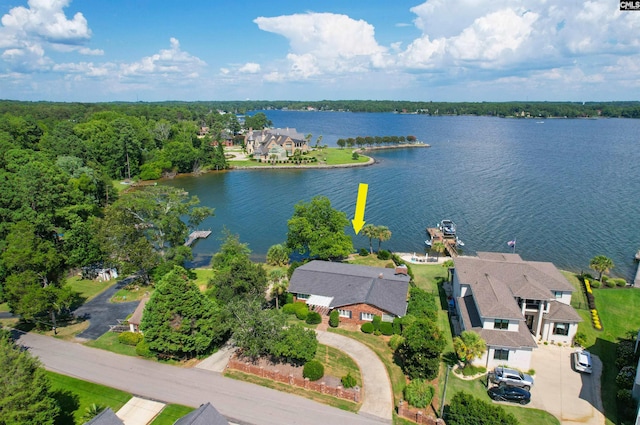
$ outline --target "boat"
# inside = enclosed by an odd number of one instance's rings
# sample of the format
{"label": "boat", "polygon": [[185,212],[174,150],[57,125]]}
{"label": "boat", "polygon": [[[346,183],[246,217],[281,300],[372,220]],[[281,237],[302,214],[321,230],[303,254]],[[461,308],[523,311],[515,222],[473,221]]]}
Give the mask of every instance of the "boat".
{"label": "boat", "polygon": [[445,238],[450,237],[456,237],[456,226],[454,222],[450,220],[444,219],[446,220],[442,220],[438,226],[438,228],[442,233]]}
{"label": "boat", "polygon": [[427,247],[431,247],[432,245],[432,241],[431,239],[427,239],[426,241],[425,239],[425,244]]}
{"label": "boat", "polygon": [[457,237],[456,238],[456,245],[459,247],[463,247],[465,246],[464,242]]}

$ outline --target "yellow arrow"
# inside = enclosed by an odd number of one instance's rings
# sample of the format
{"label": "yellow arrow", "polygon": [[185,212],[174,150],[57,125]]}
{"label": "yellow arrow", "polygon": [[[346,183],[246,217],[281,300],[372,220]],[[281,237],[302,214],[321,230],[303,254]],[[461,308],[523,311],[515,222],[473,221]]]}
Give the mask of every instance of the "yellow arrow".
{"label": "yellow arrow", "polygon": [[354,219],[352,220],[353,228],[357,235],[364,225],[365,224],[364,217],[366,202],[368,188],[368,184],[360,183],[359,186],[357,199]]}

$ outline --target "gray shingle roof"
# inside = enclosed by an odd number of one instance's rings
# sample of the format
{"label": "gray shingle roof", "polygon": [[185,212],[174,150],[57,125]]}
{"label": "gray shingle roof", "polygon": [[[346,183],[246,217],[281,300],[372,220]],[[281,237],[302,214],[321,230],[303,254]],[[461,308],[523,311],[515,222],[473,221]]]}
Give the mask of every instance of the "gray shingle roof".
{"label": "gray shingle roof", "polygon": [[202,405],[197,409],[193,411],[174,422],[174,425],[229,425],[228,420],[216,410],[211,403],[208,402]]}
{"label": "gray shingle roof", "polygon": [[573,323],[582,322],[583,320],[580,315],[576,312],[574,308],[569,305],[556,301],[550,301],[549,312],[544,316],[546,320],[554,322],[571,322]]}
{"label": "gray shingle roof", "polygon": [[116,415],[110,407],[108,407],[89,421],[83,425],[124,425],[124,422],[119,418]]}
{"label": "gray shingle roof", "polygon": [[402,316],[406,315],[409,276],[396,273],[395,269],[364,266],[315,260],[297,268],[292,276],[288,291],[292,293],[327,296],[334,298],[329,308],[338,308],[344,306],[362,303],[372,305],[397,316]]}
{"label": "gray shingle roof", "polygon": [[517,332],[503,330],[487,329],[483,329],[481,320],[474,303],[472,295],[468,295],[457,299],[465,330],[471,330],[479,334],[488,346],[520,349],[521,348],[536,348],[537,346],[534,339],[523,320],[521,321]]}

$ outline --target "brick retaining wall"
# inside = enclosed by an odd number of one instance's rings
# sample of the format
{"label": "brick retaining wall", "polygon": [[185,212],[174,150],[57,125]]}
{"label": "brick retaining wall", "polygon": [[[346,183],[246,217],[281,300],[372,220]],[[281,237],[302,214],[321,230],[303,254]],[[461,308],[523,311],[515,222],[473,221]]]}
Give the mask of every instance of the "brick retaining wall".
{"label": "brick retaining wall", "polygon": [[282,383],[303,388],[309,390],[316,391],[325,394],[359,403],[361,400],[360,393],[360,389],[357,387],[345,389],[341,386],[334,387],[327,385],[321,381],[317,382],[311,381],[307,378],[302,379],[282,373],[277,370],[268,370],[261,366],[257,366],[247,362],[238,361],[236,358],[231,358],[226,366],[231,369],[237,370]]}
{"label": "brick retaining wall", "polygon": [[434,425],[445,425],[445,420],[438,418],[437,419],[430,415],[425,414],[423,410],[415,408],[410,407],[405,401],[400,401],[398,405],[397,411],[398,415],[406,419],[408,419],[419,424]]}

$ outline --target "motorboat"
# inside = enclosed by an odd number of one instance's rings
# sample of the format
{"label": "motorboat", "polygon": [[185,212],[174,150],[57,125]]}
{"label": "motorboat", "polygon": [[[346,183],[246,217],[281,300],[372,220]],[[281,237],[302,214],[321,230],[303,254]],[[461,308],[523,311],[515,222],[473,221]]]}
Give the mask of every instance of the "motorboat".
{"label": "motorboat", "polygon": [[465,246],[464,242],[457,237],[456,238],[456,245],[459,247],[463,247]]}
{"label": "motorboat", "polygon": [[442,220],[438,226],[438,228],[442,233],[445,238],[448,237],[455,237],[456,235],[456,226],[454,222],[450,220]]}
{"label": "motorboat", "polygon": [[426,241],[425,239],[425,244],[427,247],[431,247],[432,245],[432,241],[431,239],[427,239]]}

